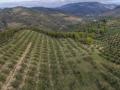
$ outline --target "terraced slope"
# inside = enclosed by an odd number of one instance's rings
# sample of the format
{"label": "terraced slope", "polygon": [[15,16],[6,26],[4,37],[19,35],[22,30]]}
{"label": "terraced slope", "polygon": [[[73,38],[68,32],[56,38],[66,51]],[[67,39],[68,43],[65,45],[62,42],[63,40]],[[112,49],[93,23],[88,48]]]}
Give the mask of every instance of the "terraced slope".
{"label": "terraced slope", "polygon": [[119,90],[120,88],[120,66],[106,60],[98,55],[99,52],[96,49],[92,51],[86,46],[81,44],[81,43],[68,38],[64,39],[60,39],[52,38],[46,35],[36,32],[29,30],[24,30],[19,32],[15,35],[13,40],[6,45],[0,47],[0,90]]}

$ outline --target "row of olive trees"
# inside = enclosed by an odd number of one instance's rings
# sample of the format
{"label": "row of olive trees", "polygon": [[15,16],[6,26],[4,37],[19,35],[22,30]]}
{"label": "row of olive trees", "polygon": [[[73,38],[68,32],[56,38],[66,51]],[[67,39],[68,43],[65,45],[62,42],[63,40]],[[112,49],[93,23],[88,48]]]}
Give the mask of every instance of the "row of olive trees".
{"label": "row of olive trees", "polygon": [[86,44],[92,44],[94,40],[93,37],[94,39],[94,34],[92,33],[78,32],[59,32],[46,30],[35,28],[31,28],[31,30],[39,32],[47,35],[55,38],[71,38],[77,40],[78,40],[83,43]]}

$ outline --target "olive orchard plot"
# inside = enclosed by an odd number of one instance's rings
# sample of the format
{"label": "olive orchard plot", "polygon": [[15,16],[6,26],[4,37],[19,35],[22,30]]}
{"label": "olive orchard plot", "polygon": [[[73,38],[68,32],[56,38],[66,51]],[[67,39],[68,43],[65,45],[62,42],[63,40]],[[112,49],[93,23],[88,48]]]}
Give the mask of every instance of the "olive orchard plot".
{"label": "olive orchard plot", "polygon": [[120,90],[120,65],[115,65],[115,63],[110,62],[106,60],[97,54],[96,51],[90,51],[92,50],[88,47],[84,45],[79,42],[69,38],[53,38],[44,34],[29,30],[23,30],[19,32],[18,32],[9,43],[5,45],[0,47],[0,90]]}

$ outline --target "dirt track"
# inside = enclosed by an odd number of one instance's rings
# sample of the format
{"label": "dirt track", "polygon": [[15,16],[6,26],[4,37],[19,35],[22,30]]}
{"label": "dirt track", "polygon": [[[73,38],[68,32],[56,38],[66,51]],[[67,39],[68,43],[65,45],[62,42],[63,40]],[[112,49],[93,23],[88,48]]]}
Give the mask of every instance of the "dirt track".
{"label": "dirt track", "polygon": [[13,70],[12,70],[7,78],[5,84],[4,82],[3,86],[1,90],[11,90],[9,88],[10,84],[14,78],[14,76],[16,73],[21,67],[22,62],[23,62],[25,57],[29,51],[32,44],[31,42],[30,42],[24,52],[21,57],[18,61],[18,62],[15,66]]}

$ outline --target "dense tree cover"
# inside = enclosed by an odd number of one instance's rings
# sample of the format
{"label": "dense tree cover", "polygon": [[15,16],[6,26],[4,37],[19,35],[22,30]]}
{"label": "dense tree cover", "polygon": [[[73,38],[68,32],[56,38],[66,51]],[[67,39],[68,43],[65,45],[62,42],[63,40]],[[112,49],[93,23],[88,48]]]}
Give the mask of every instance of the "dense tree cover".
{"label": "dense tree cover", "polygon": [[101,19],[97,21],[90,21],[83,23],[81,23],[74,25],[67,26],[71,29],[69,30],[72,31],[74,30],[80,32],[84,32],[89,34],[90,33],[94,33],[97,38],[98,36],[98,38],[104,35],[107,31],[108,30],[107,21],[106,19]]}
{"label": "dense tree cover", "polygon": [[106,54],[107,58],[113,62],[120,64],[120,34],[118,33],[114,35],[111,35],[102,41],[105,43],[104,46],[103,52],[105,56]]}
{"label": "dense tree cover", "polygon": [[58,32],[46,30],[44,30],[36,28],[31,28],[31,30],[36,31],[42,33],[43,33],[52,37],[57,38],[71,38],[77,40],[78,40],[83,43],[86,44],[92,44],[94,41],[94,36],[95,38],[94,33],[78,32]]}
{"label": "dense tree cover", "polygon": [[19,31],[18,29],[6,29],[8,30],[1,31],[0,34],[0,44],[1,44],[7,41],[13,37],[15,33]]}

